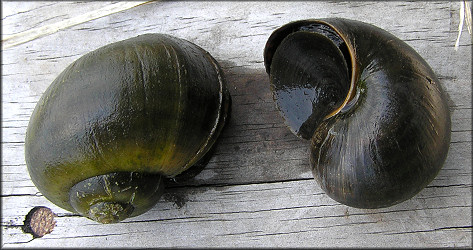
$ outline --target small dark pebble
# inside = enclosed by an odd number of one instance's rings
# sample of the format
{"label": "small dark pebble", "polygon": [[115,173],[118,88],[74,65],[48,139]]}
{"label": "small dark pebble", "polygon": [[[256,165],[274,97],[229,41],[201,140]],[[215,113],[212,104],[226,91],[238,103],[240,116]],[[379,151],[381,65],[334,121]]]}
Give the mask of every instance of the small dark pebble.
{"label": "small dark pebble", "polygon": [[56,224],[54,217],[57,216],[49,208],[42,206],[35,207],[26,215],[23,227],[23,232],[32,234],[34,238],[38,238],[42,237],[47,234],[52,232]]}

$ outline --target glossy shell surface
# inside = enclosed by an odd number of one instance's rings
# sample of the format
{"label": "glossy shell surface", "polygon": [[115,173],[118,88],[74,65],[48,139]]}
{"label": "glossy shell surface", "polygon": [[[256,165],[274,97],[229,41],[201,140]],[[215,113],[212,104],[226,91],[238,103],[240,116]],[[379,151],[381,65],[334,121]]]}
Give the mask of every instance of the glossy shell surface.
{"label": "glossy shell surface", "polygon": [[[26,160],[31,179],[44,196],[60,207],[74,212],[68,196],[87,196],[87,191],[69,193],[75,184],[102,175],[111,174],[97,181],[104,183],[102,192],[109,196],[120,195],[121,189],[111,190],[109,184],[126,189],[135,189],[124,198],[139,203],[138,198],[156,200],[160,191],[161,176],[172,177],[189,168],[207,153],[216,140],[225,122],[230,103],[230,96],[226,87],[223,74],[216,61],[205,51],[196,45],[185,40],[162,34],[146,34],[104,46],[83,56],[71,64],[59,75],[45,92],[37,104],[29,122],[26,138]],[[156,182],[154,187],[138,188],[139,183],[133,182],[133,178]],[[142,213],[144,209],[135,209],[133,216]],[[152,193],[140,195],[140,190],[148,190]]]}
{"label": "glossy shell surface", "polygon": [[291,130],[300,137],[311,140],[310,161],[315,179],[330,197],[349,206],[364,208],[375,208],[391,206],[414,196],[434,179],[444,162],[449,148],[451,123],[446,96],[439,81],[430,67],[409,45],[387,32],[375,26],[358,21],[338,18],[315,20],[300,20],[285,25],[274,31],[268,40],[265,50],[265,65],[270,78],[273,95],[277,106]]}

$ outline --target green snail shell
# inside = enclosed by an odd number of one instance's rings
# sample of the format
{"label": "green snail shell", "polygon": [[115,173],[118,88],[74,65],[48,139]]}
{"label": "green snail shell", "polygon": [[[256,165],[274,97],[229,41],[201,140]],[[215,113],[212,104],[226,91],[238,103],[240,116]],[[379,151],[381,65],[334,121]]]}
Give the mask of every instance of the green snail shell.
{"label": "green snail shell", "polygon": [[211,55],[193,43],[172,36],[160,34],[146,34],[104,46],[81,57],[71,64],[58,76],[44,93],[34,109],[27,130],[25,144],[25,158],[32,181],[45,197],[60,207],[83,215],[103,223],[111,223],[144,213],[156,204],[163,191],[163,177],[174,177],[190,167],[205,155],[215,142],[225,123],[230,105],[230,96],[220,67]]}
{"label": "green snail shell", "polygon": [[315,179],[327,194],[340,203],[359,208],[374,208],[387,207],[404,201],[414,196],[434,179],[445,161],[449,147],[451,122],[446,96],[439,81],[425,60],[404,42],[386,31],[372,25],[358,21],[339,18],[329,18],[317,20],[302,20],[289,23],[275,30],[269,38],[264,51],[265,66],[270,78],[270,85],[276,105],[292,132],[301,138],[311,140],[310,162]]}

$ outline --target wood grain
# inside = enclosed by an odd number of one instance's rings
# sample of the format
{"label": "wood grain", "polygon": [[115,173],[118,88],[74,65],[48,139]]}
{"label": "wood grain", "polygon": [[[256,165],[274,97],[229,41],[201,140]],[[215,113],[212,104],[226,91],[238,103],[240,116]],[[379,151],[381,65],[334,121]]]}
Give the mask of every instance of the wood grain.
{"label": "wood grain", "polygon": [[[471,37],[464,29],[457,52],[454,47],[458,32],[459,2],[450,2],[217,2],[153,2],[66,28],[34,40],[2,50],[2,247],[289,247],[472,247],[471,196],[472,181],[471,160],[472,111],[471,86]],[[145,33],[166,33],[194,42],[211,53],[222,65],[233,99],[231,120],[220,138],[214,155],[207,166],[193,178],[170,185],[161,201],[149,212],[113,225],[101,225],[59,208],[45,199],[31,182],[27,172],[24,157],[24,140],[29,118],[42,93],[64,68],[82,55],[104,45]],[[344,17],[372,23],[392,33],[407,42],[430,64],[448,94],[452,118],[452,140],[445,165],[433,182],[412,199],[389,208],[369,210],[351,208],[334,201],[324,194],[312,177],[308,164],[308,142],[299,140],[286,128],[273,103],[263,63],[263,51],[266,40],[274,29],[293,20],[323,17]],[[11,35],[65,20],[111,4],[111,2],[2,2],[2,33]],[[33,206],[48,206],[58,215],[56,227],[52,233],[36,239],[20,230],[24,217]]]}
{"label": "wood grain", "polygon": [[39,21],[39,27],[26,30],[22,32],[19,32],[9,35],[2,34],[2,48],[5,49],[16,46],[20,44],[35,40],[36,39],[59,31],[70,27],[115,13],[137,6],[145,2],[119,2],[115,3],[110,3],[101,8],[91,10],[91,11],[75,16],[68,18],[64,18],[60,21],[49,24],[45,24],[45,22],[54,19],[54,18]]}

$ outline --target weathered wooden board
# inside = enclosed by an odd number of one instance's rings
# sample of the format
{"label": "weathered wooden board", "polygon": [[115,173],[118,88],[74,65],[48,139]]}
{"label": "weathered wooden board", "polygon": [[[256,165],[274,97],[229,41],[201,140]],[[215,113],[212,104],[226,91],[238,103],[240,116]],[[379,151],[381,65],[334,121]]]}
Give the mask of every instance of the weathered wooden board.
{"label": "weathered wooden board", "polygon": [[[471,155],[472,149],[471,46],[472,38],[464,27],[458,51],[453,48],[458,32],[460,2],[454,2],[255,2],[154,2],[64,28],[51,34],[2,50],[2,247],[300,247],[472,247],[472,184]],[[27,172],[24,157],[24,138],[29,118],[37,101],[48,86],[65,67],[83,54],[109,43],[144,33],[166,33],[192,41],[210,52],[222,65],[233,99],[232,118],[223,133],[210,162],[196,177],[170,185],[161,201],[149,212],[115,225],[101,225],[59,208],[45,199],[32,184]],[[324,17],[344,17],[372,23],[403,39],[421,54],[436,73],[448,94],[452,118],[452,141],[445,165],[432,183],[412,199],[389,208],[369,210],[351,208],[334,201],[324,194],[313,179],[308,164],[308,142],[298,140],[284,125],[271,98],[268,78],[264,70],[262,53],[266,40],[274,29],[293,20]],[[111,2],[4,2],[2,6],[2,27],[3,37],[64,21],[115,4]],[[30,209],[39,205],[49,206],[57,215],[57,226],[51,234],[35,239],[21,231],[24,217]]]}

